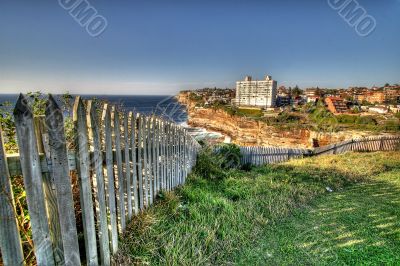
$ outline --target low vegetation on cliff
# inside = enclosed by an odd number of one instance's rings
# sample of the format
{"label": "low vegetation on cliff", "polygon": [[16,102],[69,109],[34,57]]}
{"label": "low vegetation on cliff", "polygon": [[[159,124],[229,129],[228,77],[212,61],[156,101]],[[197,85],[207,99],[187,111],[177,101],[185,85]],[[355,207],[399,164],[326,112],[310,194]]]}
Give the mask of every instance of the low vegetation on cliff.
{"label": "low vegetation on cliff", "polygon": [[355,264],[393,264],[400,259],[400,219],[400,152],[379,152],[377,153],[354,153],[295,160],[286,163],[243,170],[232,169],[226,170],[224,178],[205,178],[197,172],[191,176],[187,184],[174,192],[161,194],[156,205],[145,212],[130,224],[122,242],[116,261],[153,265],[255,265],[334,264],[338,265]]}
{"label": "low vegetation on cliff", "polygon": [[217,101],[208,105],[204,105],[204,99],[194,94],[190,94],[189,101],[189,106],[194,106],[207,108],[217,110],[222,110],[230,115],[264,122],[270,126],[274,126],[278,129],[286,130],[295,129],[303,129],[326,132],[336,132],[340,131],[353,130],[377,132],[400,132],[400,114],[385,115],[364,113],[366,114],[354,113],[335,115],[328,111],[323,102],[311,103],[295,107],[296,108],[287,106],[283,111],[275,112],[268,112],[264,114],[260,109],[252,108],[239,108],[226,103]]}

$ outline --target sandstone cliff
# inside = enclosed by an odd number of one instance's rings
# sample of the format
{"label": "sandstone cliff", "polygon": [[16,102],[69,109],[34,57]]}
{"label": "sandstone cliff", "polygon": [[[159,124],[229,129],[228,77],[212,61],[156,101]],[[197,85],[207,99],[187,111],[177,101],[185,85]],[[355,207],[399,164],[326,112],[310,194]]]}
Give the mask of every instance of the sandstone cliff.
{"label": "sandstone cliff", "polygon": [[229,114],[223,110],[219,109],[203,108],[195,107],[195,104],[189,100],[187,94],[181,94],[177,97],[178,101],[187,106],[189,117],[188,122],[189,126],[205,128],[212,131],[216,131],[231,137],[233,143],[246,146],[282,146],[308,148],[312,147],[312,139],[318,140],[319,145],[322,146],[338,142],[356,137],[367,136],[372,134],[370,132],[350,131],[344,131],[331,133],[321,132],[317,132],[307,129],[282,129],[274,126],[270,126],[265,122]]}

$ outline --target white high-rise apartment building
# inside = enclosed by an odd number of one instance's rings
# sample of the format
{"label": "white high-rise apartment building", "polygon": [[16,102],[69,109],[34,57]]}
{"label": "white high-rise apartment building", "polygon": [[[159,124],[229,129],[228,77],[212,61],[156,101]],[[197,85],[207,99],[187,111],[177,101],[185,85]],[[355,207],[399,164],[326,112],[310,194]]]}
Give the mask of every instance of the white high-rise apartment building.
{"label": "white high-rise apartment building", "polygon": [[236,97],[235,101],[238,106],[250,106],[264,108],[275,107],[276,96],[277,92],[277,81],[272,80],[272,77],[267,75],[264,80],[252,80],[251,76],[246,76],[245,81],[236,81]]}

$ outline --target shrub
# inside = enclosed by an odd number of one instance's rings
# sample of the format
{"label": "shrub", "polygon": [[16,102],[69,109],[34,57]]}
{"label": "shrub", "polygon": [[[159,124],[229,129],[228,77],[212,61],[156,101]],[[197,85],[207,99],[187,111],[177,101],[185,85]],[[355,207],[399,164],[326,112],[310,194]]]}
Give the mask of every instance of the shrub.
{"label": "shrub", "polygon": [[12,113],[12,104],[9,102],[5,102],[1,104],[0,105],[0,128],[1,126],[3,132],[3,136],[5,139],[4,143],[6,152],[10,153],[14,153],[18,152],[18,149],[16,139],[16,134],[14,120]]}
{"label": "shrub", "polygon": [[223,179],[227,176],[227,172],[229,169],[238,168],[240,167],[240,160],[241,158],[240,149],[237,145],[231,144],[220,144],[216,146],[209,146],[203,147],[198,156],[196,166],[194,170],[196,174],[203,177],[207,179]]}
{"label": "shrub", "polygon": [[343,115],[339,115],[338,114],[337,119],[339,123],[350,124],[354,124],[356,122],[357,118],[357,116],[351,115],[341,114]]}
{"label": "shrub", "polygon": [[246,163],[241,166],[241,170],[248,172],[250,172],[252,169],[252,164],[248,162]]}
{"label": "shrub", "polygon": [[225,144],[221,144],[216,147],[217,150],[216,154],[219,159],[220,165],[222,169],[225,169],[238,168],[240,165],[241,154],[239,146],[238,146],[234,144],[227,144],[223,143]]}
{"label": "shrub", "polygon": [[367,125],[377,125],[378,123],[376,119],[372,116],[360,116],[356,119],[356,123],[358,124]]}
{"label": "shrub", "polygon": [[237,110],[237,114],[241,116],[250,117],[262,117],[263,115],[263,114],[262,110],[258,109],[250,109],[240,108]]}
{"label": "shrub", "polygon": [[277,122],[280,123],[288,123],[297,122],[301,120],[301,117],[298,115],[291,113],[285,112],[281,112],[276,119]]}
{"label": "shrub", "polygon": [[224,179],[226,176],[226,174],[220,166],[218,159],[214,151],[211,147],[205,147],[199,152],[195,168],[194,169],[195,174],[207,179]]}

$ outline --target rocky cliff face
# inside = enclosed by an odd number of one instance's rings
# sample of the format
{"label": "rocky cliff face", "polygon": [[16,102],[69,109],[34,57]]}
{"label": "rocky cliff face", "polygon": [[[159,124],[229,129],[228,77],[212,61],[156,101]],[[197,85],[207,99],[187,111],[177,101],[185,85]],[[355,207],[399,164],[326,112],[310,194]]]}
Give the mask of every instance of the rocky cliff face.
{"label": "rocky cliff face", "polygon": [[306,147],[308,144],[309,132],[300,130],[291,132],[287,131],[281,132],[275,128],[267,125],[265,123],[237,116],[232,116],[224,111],[205,108],[194,108],[189,111],[189,119],[188,124],[192,126],[205,128],[222,133],[231,137],[232,141],[233,142],[240,145],[267,145],[297,146]]}
{"label": "rocky cliff face", "polygon": [[282,129],[268,125],[264,122],[233,115],[231,115],[224,111],[219,109],[215,110],[210,108],[196,108],[192,102],[188,99],[187,95],[179,94],[178,99],[181,103],[187,105],[189,117],[188,124],[191,126],[205,128],[209,130],[220,132],[231,137],[233,143],[245,146],[283,146],[305,148],[311,148],[313,139],[318,140],[319,145],[322,146],[338,142],[356,137],[370,135],[370,132],[362,132],[346,131],[331,133],[317,132],[306,129]]}

